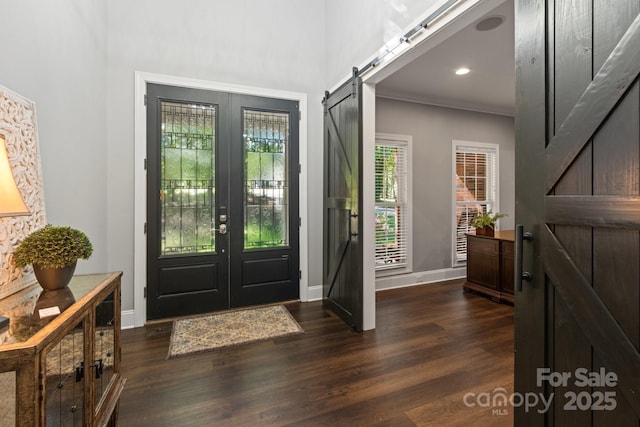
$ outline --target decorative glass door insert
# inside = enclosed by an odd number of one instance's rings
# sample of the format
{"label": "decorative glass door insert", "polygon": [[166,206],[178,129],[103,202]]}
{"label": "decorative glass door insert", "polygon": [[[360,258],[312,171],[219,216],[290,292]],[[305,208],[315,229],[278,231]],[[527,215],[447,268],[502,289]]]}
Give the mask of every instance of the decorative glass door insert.
{"label": "decorative glass door insert", "polygon": [[283,247],[289,245],[288,224],[289,185],[288,180],[289,172],[287,168],[289,145],[289,117],[288,113],[268,112],[244,109],[243,116],[244,160],[245,164],[244,183],[244,249]]}
{"label": "decorative glass door insert", "polygon": [[213,229],[215,210],[215,143],[216,107],[211,105],[162,102],[161,145],[161,187],[160,191],[161,221],[161,255],[191,254],[211,252],[215,252],[215,233]]}

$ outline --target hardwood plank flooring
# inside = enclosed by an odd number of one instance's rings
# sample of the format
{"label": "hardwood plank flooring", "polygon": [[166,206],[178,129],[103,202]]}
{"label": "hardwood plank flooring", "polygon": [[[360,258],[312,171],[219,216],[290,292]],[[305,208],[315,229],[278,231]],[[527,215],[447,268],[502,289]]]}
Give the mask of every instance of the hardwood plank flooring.
{"label": "hardwood plank flooring", "polygon": [[504,388],[507,394],[513,392],[513,307],[495,303],[484,297],[462,292],[462,280],[377,292],[377,330],[363,333],[353,333],[340,319],[323,309],[321,302],[286,304],[287,308],[305,330],[304,334],[234,347],[166,361],[171,324],[159,324],[123,331],[123,375],[128,379],[120,404],[120,426],[330,426],[513,426],[512,408],[468,407],[463,400],[466,393],[492,393],[495,388]]}

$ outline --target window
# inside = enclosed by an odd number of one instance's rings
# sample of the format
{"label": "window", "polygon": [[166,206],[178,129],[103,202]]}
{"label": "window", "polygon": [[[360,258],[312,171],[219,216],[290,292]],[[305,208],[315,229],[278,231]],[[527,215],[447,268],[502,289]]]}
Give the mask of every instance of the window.
{"label": "window", "polygon": [[454,155],[454,218],[454,234],[453,238],[454,258],[454,265],[466,262],[466,235],[471,229],[470,222],[477,213],[491,211],[495,213],[498,209],[498,145],[460,141],[454,141],[453,147]]}
{"label": "window", "polygon": [[389,274],[411,272],[410,242],[411,228],[410,201],[411,197],[410,148],[411,137],[407,136],[377,134],[375,149],[375,250],[376,272],[385,271]]}

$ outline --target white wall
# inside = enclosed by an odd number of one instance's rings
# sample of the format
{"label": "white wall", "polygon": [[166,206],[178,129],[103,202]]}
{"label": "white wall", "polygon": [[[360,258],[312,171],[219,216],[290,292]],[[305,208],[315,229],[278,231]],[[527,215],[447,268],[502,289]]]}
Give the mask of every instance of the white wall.
{"label": "white wall", "polygon": [[106,70],[106,1],[66,0],[47,1],[31,0],[0,0],[2,38],[0,73],[0,84],[36,102],[38,131],[45,192],[45,204],[48,222],[57,225],[68,225],[85,231],[94,245],[94,254],[90,260],[80,260],[76,272],[81,273],[102,272],[107,270],[107,232],[106,228],[107,202],[107,185]]}
{"label": "white wall", "polygon": [[[316,160],[322,158],[322,105],[324,70],[324,4],[320,2],[303,2],[296,0],[247,0],[240,2],[197,0],[178,2],[171,0],[109,0],[108,5],[108,49],[107,98],[108,214],[107,218],[109,269],[126,271],[123,280],[123,309],[131,309],[133,305],[133,191],[134,167],[143,167],[133,164],[134,146],[134,71],[142,71],[219,82],[306,93],[308,97],[308,201],[309,223],[322,224],[322,163]],[[322,285],[322,233],[319,227],[310,227],[309,243],[309,285]]]}
{"label": "white wall", "polygon": [[[95,251],[91,260],[79,262],[78,273],[123,270],[123,310],[133,309],[133,201],[134,163],[134,70],[297,92],[308,93],[308,207],[310,223],[322,223],[322,161],[322,113],[321,100],[324,89],[325,3],[282,0],[233,2],[194,0],[187,3],[164,0],[138,0],[134,2],[121,0],[58,0],[54,2],[2,0],[3,60],[0,69],[0,83],[36,102],[48,222],[76,227],[85,231],[93,242]],[[316,227],[309,230],[309,285],[322,284],[322,231]]]}
{"label": "white wall", "polygon": [[350,75],[353,66],[361,67],[370,61],[378,52],[385,43],[393,42],[406,33],[407,29],[416,24],[423,18],[427,10],[435,9],[445,1],[443,0],[325,0],[326,10],[326,65],[325,84],[328,90],[334,87]]}
{"label": "white wall", "polygon": [[[87,232],[95,247],[94,257],[79,263],[78,273],[123,270],[123,310],[133,309],[133,188],[134,164],[134,70],[304,93],[308,94],[308,210],[310,224],[321,224],[322,216],[322,109],[320,102],[324,90],[340,83],[354,65],[359,66],[374,55],[383,43],[400,35],[429,9],[435,8],[443,0],[352,0],[348,1],[248,0],[237,2],[198,0],[183,2],[164,0],[58,0],[54,2],[1,0],[3,38],[0,83],[35,101],[37,108],[47,212],[50,222],[74,226]],[[309,227],[309,285],[322,284],[322,230],[318,227]],[[377,130],[392,133],[412,133],[406,130],[382,126]]]}
{"label": "white wall", "polygon": [[499,144],[500,211],[510,215],[500,220],[500,228],[513,229],[515,196],[514,177],[514,151],[515,135],[513,118],[504,116],[446,108],[381,98],[376,99],[376,132],[411,135],[413,139],[413,268],[414,272],[438,270],[452,267],[452,208],[453,198],[452,175],[452,140],[461,140]]}

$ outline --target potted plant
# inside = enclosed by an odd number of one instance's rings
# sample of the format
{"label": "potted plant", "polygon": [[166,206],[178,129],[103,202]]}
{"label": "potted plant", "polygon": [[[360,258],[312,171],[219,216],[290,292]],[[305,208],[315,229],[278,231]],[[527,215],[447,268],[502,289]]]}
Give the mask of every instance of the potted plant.
{"label": "potted plant", "polygon": [[476,231],[476,235],[481,235],[494,237],[495,228],[495,224],[497,220],[508,215],[501,213],[493,214],[491,211],[484,213],[480,213],[475,216],[471,222],[471,226],[475,227]]}
{"label": "potted plant", "polygon": [[16,266],[20,268],[32,265],[37,280],[45,290],[52,290],[64,288],[68,283],[73,275],[78,259],[88,259],[93,251],[92,245],[85,233],[70,227],[48,225],[28,235],[18,246],[13,253],[13,259]]}

